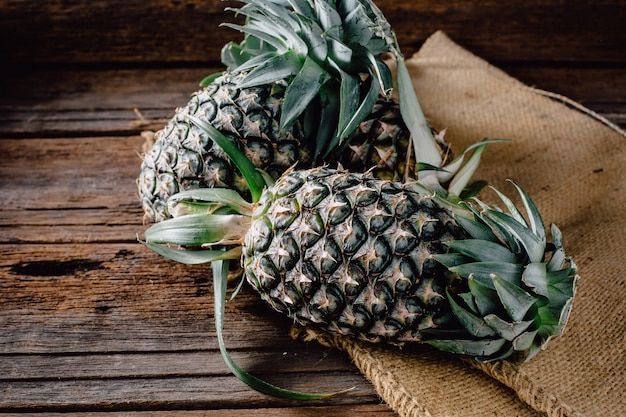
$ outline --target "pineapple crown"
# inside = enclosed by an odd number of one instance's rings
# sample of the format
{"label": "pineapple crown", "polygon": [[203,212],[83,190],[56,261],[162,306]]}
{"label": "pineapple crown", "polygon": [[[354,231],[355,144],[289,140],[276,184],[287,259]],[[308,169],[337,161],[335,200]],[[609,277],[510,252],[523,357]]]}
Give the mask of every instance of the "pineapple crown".
{"label": "pineapple crown", "polygon": [[553,338],[562,334],[568,319],[579,276],[574,262],[564,251],[561,232],[555,224],[550,227],[553,243],[548,243],[546,229],[539,211],[529,195],[513,182],[525,209],[525,216],[508,197],[494,189],[507,211],[487,205],[475,197],[471,203],[461,203],[462,208],[449,207],[456,212],[456,220],[469,236],[465,239],[448,242],[451,253],[435,255],[435,259],[463,281],[463,290],[447,294],[454,317],[460,325],[457,329],[438,330],[429,329],[424,342],[447,352],[475,357],[478,361],[492,361],[507,358],[516,352],[527,360],[531,359]]}
{"label": "pineapple crown", "polygon": [[[241,87],[251,87],[286,79],[287,83],[280,122],[281,128],[287,128],[302,116],[307,136],[315,139],[317,160],[321,160],[334,148],[347,145],[347,140],[372,110],[379,95],[389,97],[394,86],[392,72],[380,56],[386,53],[393,55],[397,62],[397,86],[402,116],[413,137],[416,161],[439,167],[442,162],[430,127],[420,107],[394,33],[380,9],[370,0],[240,0],[245,6],[227,9],[247,17],[244,25],[226,23],[222,25],[244,32],[244,39],[240,43],[230,42],[222,49],[222,60],[230,72],[247,72]],[[217,75],[204,79],[203,84],[209,84]]]}

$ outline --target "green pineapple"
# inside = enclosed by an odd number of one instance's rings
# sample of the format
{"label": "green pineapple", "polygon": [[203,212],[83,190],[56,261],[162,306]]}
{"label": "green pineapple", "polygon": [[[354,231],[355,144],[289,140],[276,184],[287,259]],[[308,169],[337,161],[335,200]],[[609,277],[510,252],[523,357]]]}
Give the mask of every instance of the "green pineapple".
{"label": "green pineapple", "polygon": [[[183,263],[213,263],[218,343],[228,366],[241,379],[259,391],[291,398],[312,399],[320,396],[289,392],[265,383],[237,367],[226,352],[221,332],[229,262],[241,263],[244,278],[268,304],[300,324],[367,341],[400,344],[411,342],[427,343],[445,351],[484,360],[504,359],[516,352],[530,359],[552,338],[561,334],[569,313],[577,279],[576,265],[564,254],[559,229],[552,226],[553,243],[548,243],[541,216],[528,196],[517,187],[525,208],[524,216],[507,197],[498,193],[508,212],[487,206],[478,200],[468,203],[464,191],[487,143],[475,144],[450,163],[447,146],[432,132],[421,111],[407,71],[385,19],[370,1],[250,0],[238,11],[248,17],[244,43],[227,45],[223,52],[229,70],[225,77],[244,76],[233,89],[285,87],[275,118],[279,131],[305,132],[297,141],[304,160],[312,150],[311,165],[331,158],[365,174],[324,167],[307,168],[305,163],[287,170],[273,183],[278,171],[269,174],[256,166],[261,160],[247,145],[200,112],[181,112],[182,131],[194,132],[241,176],[222,188],[204,188],[204,184],[182,185],[159,196],[159,212],[172,217],[147,229],[145,245],[161,255]],[[308,44],[296,73],[285,73],[293,63],[293,50],[300,55],[298,35],[310,41],[311,16],[335,16],[326,9],[333,6],[343,23],[344,35],[372,41],[378,52],[390,52],[396,56],[400,107],[386,100],[388,74],[378,54],[351,42],[356,57],[365,57],[366,66],[350,73],[340,68],[324,69],[318,62],[335,62],[341,43],[336,46],[333,19],[321,20],[328,55],[320,54],[321,43]],[[301,81],[310,71],[322,84]],[[398,126],[409,136],[388,134]],[[295,24],[308,28],[293,36]],[[173,142],[171,154],[185,152]],[[305,96],[310,98],[305,106],[294,102]],[[348,102],[350,97],[362,97],[361,102]],[[406,126],[396,123],[399,114]]]}
{"label": "green pineapple", "polygon": [[[168,202],[173,218],[152,226],[145,233],[147,247],[164,256],[183,263],[213,263],[218,337],[224,357],[235,374],[256,389],[276,395],[291,396],[288,392],[266,385],[235,366],[225,350],[221,330],[228,260],[240,260],[245,278],[267,304],[302,325],[361,340],[402,345],[410,341],[429,344],[444,351],[490,361],[508,358],[515,352],[530,359],[553,338],[562,333],[569,314],[578,277],[576,265],[564,252],[561,234],[556,225],[551,227],[553,242],[549,243],[541,215],[528,195],[516,186],[525,209],[525,215],[504,195],[496,191],[507,211],[488,206],[476,198],[471,204],[439,186],[424,185],[435,177],[424,176],[425,182],[395,182],[374,177],[371,172],[356,173],[324,167],[288,171],[274,184],[212,127],[200,120],[189,118],[221,144],[246,177],[253,199],[251,204],[231,189],[190,190],[172,197]],[[461,188],[469,175],[463,167],[451,182]],[[465,166],[473,166],[473,155]]]}
{"label": "green pineapple", "polygon": [[[457,205],[417,183],[400,183],[376,178],[370,173],[353,173],[322,167],[307,170],[287,172],[273,185],[264,190],[258,202],[253,204],[212,191],[200,190],[176,197],[173,208],[179,217],[155,225],[146,232],[147,243],[153,249],[169,257],[187,262],[202,262],[223,258],[241,259],[246,279],[272,308],[291,317],[299,324],[368,341],[389,343],[424,342],[448,352],[489,360],[506,358],[516,351],[525,352],[529,359],[553,337],[560,335],[567,319],[577,280],[575,264],[564,254],[559,229],[552,225],[553,244],[548,244],[542,220],[530,198],[518,188],[527,211],[527,221],[504,195],[499,194],[510,212],[504,212],[481,203]],[[208,207],[217,202],[237,212],[228,214],[186,214],[200,200]],[[172,249],[161,244],[211,248],[205,251]],[[215,250],[215,246],[236,244],[226,252]]]}
{"label": "green pineapple", "polygon": [[[180,108],[166,126],[156,134],[152,148],[145,154],[137,184],[146,222],[159,221],[170,217],[166,203],[169,196],[187,189],[214,187],[232,188],[247,196],[243,177],[236,167],[204,132],[186,120],[188,114],[208,122],[228,137],[255,165],[276,179],[287,169],[296,163],[303,169],[324,163],[340,163],[348,169],[357,171],[372,168],[377,176],[398,180],[414,179],[419,152],[436,154],[435,160],[451,160],[449,146],[442,139],[432,142],[433,135],[420,110],[407,104],[401,108],[390,97],[392,86],[391,72],[381,58],[382,54],[391,52],[402,63],[393,33],[383,15],[370,0],[296,0],[290,1],[244,0],[244,7],[232,10],[248,18],[243,26],[227,24],[245,34],[243,42],[226,44],[221,57],[228,71],[207,78],[185,107]],[[399,85],[401,94],[412,87],[405,79],[404,88]],[[405,121],[408,115],[411,122],[408,127]]]}

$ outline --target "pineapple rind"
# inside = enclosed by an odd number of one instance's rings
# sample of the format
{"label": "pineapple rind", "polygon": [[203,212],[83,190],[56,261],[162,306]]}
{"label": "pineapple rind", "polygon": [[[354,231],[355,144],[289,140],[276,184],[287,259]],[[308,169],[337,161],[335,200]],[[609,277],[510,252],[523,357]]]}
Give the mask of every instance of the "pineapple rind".
{"label": "pineapple rind", "polygon": [[[450,307],[443,291],[452,284],[445,268],[432,259],[433,254],[448,251],[442,243],[464,237],[463,233],[446,210],[433,203],[429,195],[421,194],[402,184],[377,179],[370,174],[356,174],[323,168],[289,173],[267,190],[261,203],[267,209],[253,216],[253,227],[244,240],[243,266],[249,281],[271,307],[288,315],[300,324],[311,325],[336,333],[353,336],[368,341],[402,344],[410,340],[421,340],[421,331],[432,326]],[[258,250],[256,242],[265,240],[255,232],[255,222],[273,224],[272,243],[264,250]]]}

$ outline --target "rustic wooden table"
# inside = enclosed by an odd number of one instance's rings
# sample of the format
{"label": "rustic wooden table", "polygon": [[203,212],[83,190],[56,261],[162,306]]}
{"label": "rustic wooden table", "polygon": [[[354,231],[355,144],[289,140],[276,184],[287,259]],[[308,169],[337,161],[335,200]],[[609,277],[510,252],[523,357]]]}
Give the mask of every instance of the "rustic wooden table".
{"label": "rustic wooden table", "polygon": [[[208,268],[183,266],[163,260],[139,244],[135,235],[144,231],[135,185],[143,141],[141,130],[160,128],[176,107],[184,105],[202,77],[218,68],[219,49],[233,33],[213,29],[227,18],[219,1],[94,1],[83,4],[67,1],[19,2],[0,0],[0,55],[5,59],[0,80],[0,407],[0,413],[83,415],[164,415],[201,416],[394,416],[343,352],[289,338],[290,322],[266,309],[248,289],[227,305],[225,337],[233,357],[242,367],[278,385],[303,391],[330,391],[356,387],[351,393],[322,402],[302,403],[270,398],[252,391],[229,374],[219,354],[213,323],[213,300]],[[430,33],[442,28],[457,42],[527,83],[574,99],[626,128],[626,36],[621,25],[626,17],[626,2],[608,1],[563,6],[563,2],[524,1],[515,12],[498,2],[420,2],[387,0],[378,2],[393,23],[407,54],[414,52]],[[410,24],[412,16],[421,18],[423,25]]]}

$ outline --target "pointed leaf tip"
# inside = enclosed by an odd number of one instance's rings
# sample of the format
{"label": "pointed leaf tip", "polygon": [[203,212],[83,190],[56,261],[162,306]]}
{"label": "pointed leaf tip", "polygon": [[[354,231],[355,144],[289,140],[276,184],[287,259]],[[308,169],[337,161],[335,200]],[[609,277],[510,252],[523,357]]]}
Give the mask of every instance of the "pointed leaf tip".
{"label": "pointed leaf tip", "polygon": [[228,261],[217,261],[212,264],[213,268],[214,300],[215,322],[217,336],[220,352],[226,364],[232,373],[240,380],[250,387],[262,393],[281,398],[296,400],[319,400],[342,394],[351,390],[352,388],[332,393],[323,393],[321,394],[293,391],[278,387],[263,380],[245,371],[236,364],[229,354],[226,347],[223,335],[223,330],[226,296],[226,290],[228,278],[229,265]]}
{"label": "pointed leaf tip", "polygon": [[532,296],[521,288],[500,278],[496,275],[493,275],[492,279],[500,300],[510,316],[515,322],[521,322],[524,318],[531,307],[537,302],[537,298]]}

